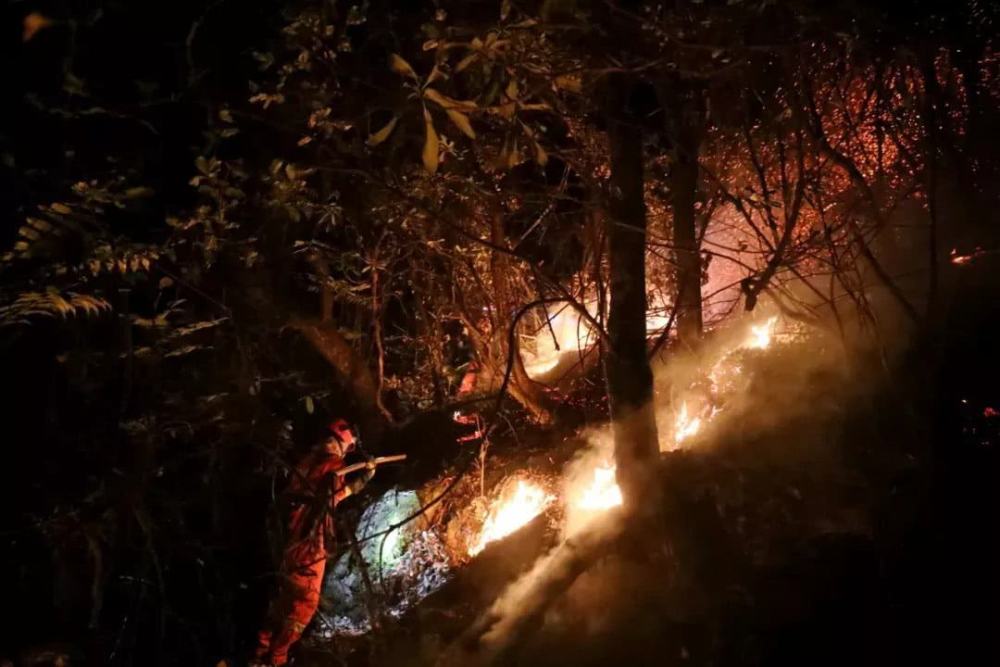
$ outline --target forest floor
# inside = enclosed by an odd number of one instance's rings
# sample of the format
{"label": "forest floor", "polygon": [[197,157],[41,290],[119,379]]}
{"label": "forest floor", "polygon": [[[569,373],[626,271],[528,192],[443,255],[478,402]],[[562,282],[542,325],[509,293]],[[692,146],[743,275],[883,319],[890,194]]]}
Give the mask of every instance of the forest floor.
{"label": "forest floor", "polygon": [[[851,392],[815,386],[807,407],[752,433],[731,431],[710,449],[669,453],[662,460],[661,477],[666,500],[662,531],[621,543],[583,572],[501,664],[532,666],[591,665],[878,665],[914,663],[987,664],[992,613],[989,590],[995,590],[995,489],[989,478],[997,463],[998,425],[981,399],[959,397],[948,384],[927,392],[938,380],[911,369],[909,379]],[[362,639],[315,645],[303,654],[304,665],[430,665],[512,583],[557,541],[551,522],[542,517],[508,539],[491,546],[398,622]],[[787,386],[780,376],[772,376],[765,386]]]}

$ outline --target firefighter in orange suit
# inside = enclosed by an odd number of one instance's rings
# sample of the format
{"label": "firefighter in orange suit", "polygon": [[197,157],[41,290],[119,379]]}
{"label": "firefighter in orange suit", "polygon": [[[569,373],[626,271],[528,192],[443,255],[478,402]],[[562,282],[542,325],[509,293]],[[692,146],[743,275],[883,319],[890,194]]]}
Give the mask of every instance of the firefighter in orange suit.
{"label": "firefighter in orange suit", "polygon": [[258,634],[254,665],[286,665],[290,647],[299,639],[318,608],[327,557],[334,547],[332,509],[349,496],[358,493],[374,475],[376,465],[371,461],[360,475],[348,483],[336,472],[344,466],[344,458],[357,446],[355,434],[345,420],[339,418],[330,425],[330,436],[323,445],[304,459],[294,472],[288,488],[288,495],[291,502],[287,539],[279,575],[278,591],[270,605],[267,621]]}

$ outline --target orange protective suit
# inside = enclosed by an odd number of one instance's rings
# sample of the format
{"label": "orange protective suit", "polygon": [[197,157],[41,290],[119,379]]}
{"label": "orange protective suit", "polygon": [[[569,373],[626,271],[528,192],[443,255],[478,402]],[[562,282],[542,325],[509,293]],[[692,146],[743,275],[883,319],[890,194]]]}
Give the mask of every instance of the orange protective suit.
{"label": "orange protective suit", "polygon": [[293,503],[289,518],[287,541],[279,574],[278,591],[270,606],[267,621],[259,633],[255,654],[256,660],[265,664],[278,666],[287,664],[289,648],[299,639],[318,609],[327,556],[335,544],[332,517],[332,509],[351,493],[350,487],[334,472],[344,466],[344,458],[321,450],[310,455],[298,466],[289,486],[289,495]]}

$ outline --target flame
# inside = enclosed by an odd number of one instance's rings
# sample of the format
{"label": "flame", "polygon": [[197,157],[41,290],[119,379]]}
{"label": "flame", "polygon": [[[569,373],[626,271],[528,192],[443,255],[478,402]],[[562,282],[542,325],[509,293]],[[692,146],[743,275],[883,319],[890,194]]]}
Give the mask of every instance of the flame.
{"label": "flame", "polygon": [[603,466],[599,466],[595,468],[590,486],[586,488],[576,504],[577,508],[590,511],[602,511],[622,504],[623,501],[621,491],[615,480],[616,467],[610,464]]}
{"label": "flame", "polygon": [[[597,335],[587,318],[575,308],[563,306],[555,311],[545,308],[547,322],[533,334],[523,337],[532,340],[532,344],[522,345],[521,352],[525,370],[532,379],[543,376],[555,369],[566,359],[576,359],[580,353],[589,349],[596,343]],[[673,320],[666,313],[671,312],[671,307],[654,299],[648,306],[646,321],[646,336],[658,334]],[[584,308],[594,318],[598,318],[598,303],[595,297],[589,297],[583,303]]]}
{"label": "flame", "polygon": [[490,510],[484,523],[478,539],[468,552],[471,557],[481,552],[489,543],[503,538],[513,533],[539,515],[556,498],[538,486],[520,479],[511,495],[505,499],[501,495]]}
{"label": "flame", "polygon": [[[570,354],[576,355],[590,347],[596,338],[594,333],[586,318],[574,308],[564,306],[554,313],[546,309],[547,324],[534,334],[534,351],[523,350],[524,366],[529,376],[534,377],[544,375],[559,366],[565,355]],[[588,301],[583,305],[591,314],[595,313],[596,303]]]}
{"label": "flame", "polygon": [[685,439],[698,433],[700,429],[702,421],[700,417],[689,417],[686,401],[682,405],[675,418],[675,442],[679,443]]}
{"label": "flame", "polygon": [[750,334],[742,346],[751,349],[766,349],[770,346],[775,325],[777,321],[777,316],[772,316],[761,324],[750,326]]}

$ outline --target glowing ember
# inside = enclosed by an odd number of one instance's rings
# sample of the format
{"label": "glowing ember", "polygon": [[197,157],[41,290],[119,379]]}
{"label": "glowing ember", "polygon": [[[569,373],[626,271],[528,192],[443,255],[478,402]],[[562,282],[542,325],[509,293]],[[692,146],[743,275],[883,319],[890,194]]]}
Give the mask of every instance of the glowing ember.
{"label": "glowing ember", "polygon": [[685,439],[698,433],[701,426],[701,421],[700,417],[690,417],[688,413],[687,404],[682,402],[681,407],[675,418],[675,442],[679,443]]}
{"label": "glowing ember", "polygon": [[623,504],[622,495],[615,478],[616,467],[611,465],[595,467],[592,482],[576,503],[577,508],[590,511],[602,511]]}
{"label": "glowing ember", "polygon": [[750,329],[750,334],[743,346],[750,349],[767,349],[770,345],[775,325],[777,321],[777,317],[771,317],[763,323],[758,325],[752,325]]}
{"label": "glowing ember", "polygon": [[950,253],[950,262],[954,265],[965,265],[987,254],[987,251],[977,246],[974,251],[964,254],[959,254],[957,249],[952,249]]}
{"label": "glowing ember", "polygon": [[489,543],[503,538],[513,533],[539,515],[555,498],[540,487],[520,479],[509,498],[499,498],[489,512],[477,541],[468,551],[470,556],[476,556]]}

